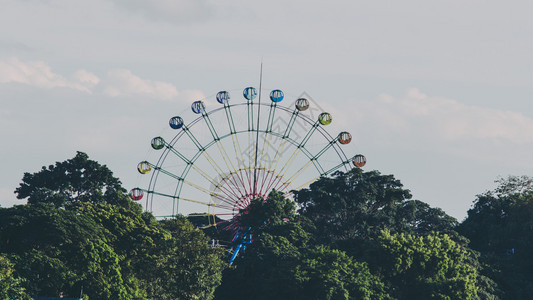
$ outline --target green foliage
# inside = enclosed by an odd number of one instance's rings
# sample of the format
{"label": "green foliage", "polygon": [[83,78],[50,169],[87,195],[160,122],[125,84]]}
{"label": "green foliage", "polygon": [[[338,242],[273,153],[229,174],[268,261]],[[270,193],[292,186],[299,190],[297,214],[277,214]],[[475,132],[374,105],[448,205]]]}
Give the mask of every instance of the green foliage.
{"label": "green foliage", "polygon": [[305,245],[309,239],[308,233],[303,230],[299,222],[287,222],[290,218],[295,219],[294,211],[295,205],[289,200],[284,198],[281,194],[274,191],[270,194],[268,199],[255,199],[236,221],[244,228],[250,228],[249,232],[253,235],[253,243],[246,247],[246,252],[241,252],[235,262],[236,266],[225,271],[222,284],[216,291],[216,299],[296,299],[298,291],[293,283],[294,278],[291,272],[296,264],[300,255],[298,245]]}
{"label": "green foliage", "polygon": [[[234,266],[228,267],[223,249],[209,246],[208,238],[197,228],[209,224],[204,216],[181,217],[170,220],[157,221],[151,214],[141,212],[140,206],[130,201],[118,180],[107,167],[89,159],[86,154],[80,152],[72,159],[57,163],[32,174],[26,173],[16,193],[18,198],[28,198],[28,205],[0,209],[0,299],[26,299],[30,296],[78,296],[82,288],[87,299],[244,299],[525,299],[533,293],[533,260],[529,254],[533,252],[533,179],[526,176],[500,179],[497,190],[479,196],[465,221],[460,225],[443,211],[411,198],[410,192],[394,176],[355,169],[347,173],[337,172],[333,177],[320,179],[307,189],[294,192],[296,203],[273,191],[267,199],[256,199],[232,221],[254,238],[236,258]],[[204,231],[213,238],[228,240],[231,233],[211,226]]]}
{"label": "green foliage", "polygon": [[146,291],[146,297],[153,299],[211,299],[216,286],[220,284],[222,270],[225,266],[221,250],[209,247],[207,239],[204,234],[183,217],[176,219],[158,222],[149,214],[142,214],[124,207],[102,203],[96,204],[82,203],[74,207],[76,211],[85,216],[90,217],[102,227],[103,233],[116,252],[122,258],[121,267],[125,278],[132,279],[132,284],[138,284],[142,290]]}
{"label": "green foliage", "polygon": [[0,255],[0,299],[31,299],[31,297],[27,294],[23,284],[25,280],[17,276],[16,275],[13,267],[13,263],[4,255]]}
{"label": "green foliage", "polygon": [[251,201],[247,208],[243,210],[237,218],[237,220],[242,227],[245,228],[251,227],[253,232],[260,232],[264,228],[269,226],[281,224],[285,219],[289,219],[295,215],[296,206],[294,202],[288,199],[284,198],[282,193],[276,191],[272,191],[267,199],[258,198]]}
{"label": "green foliage", "polygon": [[255,240],[247,249],[245,253],[240,255],[234,266],[224,272],[222,283],[216,290],[216,299],[295,299],[298,291],[294,283],[291,271],[297,263],[299,255],[298,248],[291,244],[286,238],[278,236],[273,236],[269,234],[265,234]]}
{"label": "green foliage", "polygon": [[23,283],[32,296],[79,296],[82,288],[86,298],[97,299],[211,299],[216,286],[220,283],[221,273],[225,266],[220,249],[209,248],[206,237],[186,220],[182,219],[160,223],[150,213],[142,213],[140,206],[130,201],[118,180],[107,167],[89,159],[86,154],[79,152],[75,158],[51,166],[33,174],[26,173],[20,186],[16,191],[19,198],[28,198],[29,204],[0,210],[0,252],[7,253],[13,258],[15,271],[26,279]]}
{"label": "green foliage", "polygon": [[471,240],[471,247],[480,252],[484,265],[483,274],[495,280],[502,292],[502,299],[524,299],[533,294],[533,259],[531,255],[533,251],[533,192],[531,188],[532,179],[526,176],[518,177],[512,176],[507,179],[497,181],[500,185],[493,191],[478,196],[472,209],[468,210],[468,216],[459,227],[459,231]]}
{"label": "green foliage", "polygon": [[420,235],[426,235],[435,232],[447,233],[455,235],[454,230],[458,223],[456,219],[448,215],[441,208],[431,208],[428,204],[418,200],[408,200],[399,205],[394,213],[395,219],[394,225],[392,228],[396,229],[396,232]]}
{"label": "green foliage", "polygon": [[158,256],[154,262],[153,272],[146,272],[151,276],[142,278],[148,282],[151,298],[156,299],[212,299],[216,287],[221,284],[222,270],[228,265],[223,261],[224,254],[222,249],[210,247],[204,234],[193,226],[185,217],[162,221],[163,228],[171,233],[172,238],[167,240],[159,248]]}
{"label": "green foliage", "polygon": [[388,231],[383,231],[378,238],[375,256],[372,262],[373,269],[377,269],[393,287],[395,297],[402,299],[474,299],[477,295],[476,279],[477,275],[476,269],[470,262],[472,258],[470,253],[463,247],[455,242],[446,234],[418,236],[402,234],[392,234]]}
{"label": "green foliage", "polygon": [[330,178],[322,178],[315,182],[307,189],[295,192],[295,197],[300,207],[300,214],[308,218],[313,222],[317,229],[312,232],[314,239],[321,243],[342,249],[357,257],[365,250],[367,240],[377,236],[381,230],[387,229],[394,233],[403,233],[419,235],[425,235],[435,232],[445,232],[453,236],[458,240],[462,239],[453,231],[458,222],[439,208],[433,208],[421,201],[415,200],[408,200],[411,196],[409,190],[403,189],[402,183],[391,175],[381,175],[378,171],[364,172],[360,169],[355,169],[347,173],[337,172]]}
{"label": "green foliage", "polygon": [[15,269],[26,279],[25,286],[32,295],[51,296],[78,296],[83,286],[83,292],[91,298],[100,299],[211,299],[216,286],[220,284],[222,270],[225,266],[220,249],[209,247],[206,237],[184,218],[166,221],[161,224],[153,219],[123,207],[102,203],[97,204],[82,203],[68,210],[59,209],[47,204],[36,204],[0,209],[0,251],[15,256]]}
{"label": "green foliage", "polygon": [[139,284],[136,280],[147,274],[146,268],[152,269],[153,261],[158,254],[160,248],[167,240],[171,239],[171,235],[161,228],[160,224],[152,217],[124,207],[105,203],[91,204],[93,203],[80,203],[71,207],[76,213],[90,219],[97,224],[107,242],[121,258],[120,265],[125,278],[132,281],[127,284],[134,286]]}
{"label": "green foliage", "polygon": [[246,252],[240,255],[236,261],[236,266],[224,272],[223,282],[216,292],[217,299],[378,299],[385,298],[384,286],[378,278],[370,273],[366,264],[357,262],[342,251],[328,248],[323,246],[311,247],[312,238],[308,230],[316,230],[307,218],[294,215],[294,203],[287,199],[283,198],[281,194],[272,192],[267,200],[260,199],[254,200],[247,210],[238,220],[245,226],[250,226],[254,239],[253,243],[247,247]]}
{"label": "green foliage", "polygon": [[359,169],[355,169],[349,173],[336,172],[332,178],[324,177],[313,183],[310,188],[294,192],[296,200],[300,207],[300,214],[312,220],[318,229],[316,233],[321,241],[328,243],[360,236],[365,237],[369,236],[383,228],[394,228],[395,224],[394,214],[397,206],[411,197],[409,190],[403,189],[403,185],[391,175],[381,175],[378,171],[364,172]]}
{"label": "green foliage", "polygon": [[121,187],[121,183],[119,179],[115,178],[112,173],[105,165],[103,166],[97,162],[89,159],[87,154],[78,151],[75,157],[63,162],[56,162],[56,164],[47,167],[43,166],[41,171],[32,174],[28,173],[24,174],[21,185],[15,190],[18,199],[23,199],[28,198],[28,203],[37,203],[42,202],[51,203],[58,207],[62,207],[69,203],[82,202],[91,202],[95,203],[104,202],[123,205],[132,205],[125,194],[125,189]]}
{"label": "green foliage", "polygon": [[119,258],[108,244],[97,224],[90,219],[67,210],[56,208],[48,204],[35,204],[4,209],[0,209],[0,251],[14,256],[15,268],[20,275],[27,279],[26,288],[33,295],[57,296],[61,294],[74,296],[79,295],[82,287],[85,293],[97,299],[113,298],[118,299],[128,299],[135,294],[131,292],[131,288],[123,284],[123,280],[119,263]]}
{"label": "green foliage", "polygon": [[325,246],[319,246],[304,253],[294,271],[294,277],[295,281],[298,286],[298,295],[296,299],[383,299],[388,298],[384,285],[378,277],[371,274],[366,264],[357,261],[342,251],[329,248]]}
{"label": "green foliage", "polygon": [[521,194],[523,195],[533,193],[533,178],[525,175],[520,176],[509,176],[506,178],[500,178],[495,181],[498,185],[494,192],[496,195],[501,196],[516,194]]}

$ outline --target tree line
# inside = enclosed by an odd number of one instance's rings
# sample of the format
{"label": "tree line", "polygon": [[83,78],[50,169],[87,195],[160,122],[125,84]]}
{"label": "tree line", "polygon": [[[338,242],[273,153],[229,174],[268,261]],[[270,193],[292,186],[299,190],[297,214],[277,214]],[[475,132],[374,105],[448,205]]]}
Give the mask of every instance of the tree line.
{"label": "tree line", "polygon": [[[74,158],[45,167],[34,173],[25,173],[15,193],[18,198],[27,200],[27,204],[0,209],[0,299],[30,299],[37,296],[95,299],[529,299],[533,297],[533,258],[529,255],[533,249],[533,179],[526,176],[500,179],[495,190],[478,195],[465,220],[459,222],[440,209],[418,200],[413,200],[409,190],[394,176],[358,169],[321,178],[305,189],[293,192],[293,200],[274,190],[267,199],[254,199],[248,207],[230,222],[250,239],[231,265],[227,264],[233,248],[242,241],[224,226],[203,228],[207,221],[201,216],[179,216],[173,219],[159,220],[131,200],[120,182],[106,166],[92,160],[84,153],[78,152]],[[213,247],[211,241],[227,241],[227,247]]]}

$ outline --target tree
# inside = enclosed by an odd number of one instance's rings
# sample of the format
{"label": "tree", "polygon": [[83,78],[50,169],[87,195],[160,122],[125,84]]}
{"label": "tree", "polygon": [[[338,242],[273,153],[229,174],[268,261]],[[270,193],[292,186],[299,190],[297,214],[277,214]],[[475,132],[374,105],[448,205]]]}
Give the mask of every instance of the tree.
{"label": "tree", "polygon": [[221,284],[222,272],[227,265],[223,260],[223,249],[210,247],[207,238],[200,230],[195,228],[185,217],[178,217],[174,219],[162,221],[162,227],[170,233],[172,238],[165,241],[161,246],[152,272],[149,277],[142,276],[148,284],[149,295],[154,299],[213,299],[215,288]]}
{"label": "tree", "polygon": [[294,192],[296,200],[300,207],[299,213],[313,221],[318,230],[315,234],[320,241],[331,245],[348,241],[365,239],[376,236],[382,229],[387,229],[393,232],[400,232],[423,235],[434,231],[451,232],[457,223],[455,219],[449,216],[440,209],[431,207],[425,203],[415,200],[409,200],[411,196],[410,191],[404,188],[400,181],[396,179],[391,175],[382,175],[377,171],[364,172],[360,169],[354,169],[348,173],[337,172],[331,177],[324,177],[311,184],[309,188]]}
{"label": "tree", "polygon": [[526,299],[533,293],[533,275],[530,271],[533,267],[533,259],[530,255],[533,251],[533,192],[531,188],[532,179],[526,176],[511,176],[507,179],[501,179],[497,181],[499,185],[496,189],[477,196],[473,206],[468,212],[468,216],[458,227],[459,232],[466,236],[471,242],[471,247],[480,252],[485,267],[482,271],[484,275],[494,279],[503,292],[502,299]]}
{"label": "tree", "polygon": [[477,288],[476,284],[477,270],[471,263],[472,255],[467,249],[453,241],[448,235],[442,234],[419,236],[404,234],[392,234],[385,229],[376,240],[374,251],[368,256],[371,269],[378,271],[393,287],[393,295],[399,299],[473,299],[477,297]]}
{"label": "tree", "polygon": [[521,195],[529,194],[533,192],[533,178],[525,175],[519,176],[515,176],[511,175],[506,178],[499,177],[495,182],[498,183],[498,187],[494,190],[494,194],[500,196],[516,194],[523,194]]}
{"label": "tree", "polygon": [[142,213],[120,206],[103,203],[79,203],[70,207],[73,211],[90,219],[100,227],[102,234],[119,257],[122,276],[127,285],[138,287],[137,297],[145,296],[150,299],[211,299],[215,287],[219,285],[225,263],[223,262],[221,249],[213,248],[208,246],[208,240],[202,232],[196,228],[184,217],[169,220],[157,221],[150,213]]}
{"label": "tree", "polygon": [[227,270],[224,274],[222,285],[216,290],[216,299],[379,299],[385,297],[384,286],[379,279],[370,273],[366,264],[355,261],[344,252],[322,246],[313,246],[310,231],[316,230],[307,218],[294,214],[295,205],[291,200],[284,198],[280,193],[272,192],[267,199],[255,199],[250,205],[236,220],[253,234],[253,243],[247,246],[245,253],[239,255],[234,267]]}
{"label": "tree", "polygon": [[216,299],[222,300],[229,299],[296,299],[298,290],[294,283],[294,279],[291,273],[297,263],[299,255],[299,249],[283,237],[264,234],[254,240],[252,244],[248,246],[245,253],[239,255],[233,266],[224,272],[222,283],[215,291]]}
{"label": "tree", "polygon": [[149,213],[143,213],[139,205],[133,203],[127,196],[119,181],[107,167],[89,159],[86,154],[79,151],[75,158],[51,166],[33,174],[26,173],[20,186],[16,191],[20,199],[28,197],[28,204],[7,209],[0,209],[0,252],[7,253],[13,257],[16,271],[27,279],[25,286],[32,295],[59,296],[78,296],[81,290],[88,296],[95,299],[208,299],[212,298],[215,287],[220,283],[221,273],[224,266],[221,250],[209,247],[205,235],[184,218],[159,222]]}
{"label": "tree", "polygon": [[248,207],[241,211],[240,214],[235,218],[242,228],[250,228],[250,233],[260,233],[266,228],[280,224],[295,216],[296,204],[292,201],[283,197],[283,194],[274,190],[269,195],[267,199],[259,198],[252,200]]}
{"label": "tree", "polygon": [[32,299],[26,292],[26,290],[23,286],[24,280],[16,275],[13,264],[6,256],[0,254],[0,299]]}
{"label": "tree", "polygon": [[310,250],[304,252],[295,268],[294,275],[295,281],[298,286],[298,291],[296,299],[383,299],[390,298],[382,281],[376,276],[371,273],[366,263],[357,261],[342,251],[323,246],[318,246]]}
{"label": "tree", "polygon": [[120,258],[108,244],[99,226],[89,218],[68,210],[58,209],[51,205],[41,203],[0,209],[0,252],[10,254],[13,258],[16,272],[26,279],[24,286],[32,296],[78,296],[82,288],[85,294],[98,299],[130,299],[137,296],[136,287],[126,284],[120,268]]}
{"label": "tree", "polygon": [[84,202],[89,202],[98,203],[105,202],[128,206],[132,205],[126,194],[126,190],[122,188],[121,183],[105,165],[101,165],[97,162],[89,159],[88,155],[82,152],[78,152],[74,158],[47,167],[43,166],[40,172],[32,173],[25,173],[21,184],[15,191],[17,198],[22,199],[28,198],[28,203],[37,203],[42,202],[51,203],[58,207],[63,207],[69,203]]}
{"label": "tree", "polygon": [[441,208],[431,208],[428,204],[418,200],[409,200],[400,204],[394,214],[395,216],[395,228],[397,232],[418,235],[425,235],[436,232],[445,233],[455,235],[454,229],[458,224],[456,219],[448,215]]}

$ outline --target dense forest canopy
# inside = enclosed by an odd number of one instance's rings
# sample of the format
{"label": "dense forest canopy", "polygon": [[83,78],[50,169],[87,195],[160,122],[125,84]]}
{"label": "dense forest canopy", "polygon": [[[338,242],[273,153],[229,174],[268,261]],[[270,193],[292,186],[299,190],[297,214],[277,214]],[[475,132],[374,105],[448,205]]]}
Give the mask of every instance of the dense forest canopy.
{"label": "dense forest canopy", "polygon": [[[460,223],[440,209],[418,200],[413,200],[410,192],[392,175],[384,175],[377,171],[365,172],[358,168],[346,173],[340,172],[320,179],[305,189],[293,192],[293,200],[274,190],[266,199],[254,199],[245,211],[221,226],[204,228],[205,220],[201,215],[158,220],[130,199],[120,182],[106,166],[90,159],[86,153],[78,152],[74,158],[45,167],[35,173],[25,173],[15,193],[19,199],[28,199],[27,204],[0,209],[0,299],[30,299],[37,296],[58,297],[82,297],[86,299],[529,299],[533,293],[533,260],[529,254],[533,252],[533,179],[527,176],[498,179],[498,189],[478,195],[467,218]],[[228,260],[238,245],[243,246],[231,265]]]}

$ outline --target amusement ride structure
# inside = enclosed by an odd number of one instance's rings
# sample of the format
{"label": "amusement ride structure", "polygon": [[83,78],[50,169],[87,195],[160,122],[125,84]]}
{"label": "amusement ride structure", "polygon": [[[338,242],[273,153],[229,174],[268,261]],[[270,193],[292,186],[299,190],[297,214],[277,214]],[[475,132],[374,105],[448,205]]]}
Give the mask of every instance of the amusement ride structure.
{"label": "amusement ride structure", "polygon": [[[296,97],[288,101],[281,90],[275,89],[268,92],[268,101],[261,101],[261,83],[258,90],[253,87],[246,87],[242,92],[242,101],[234,101],[233,92],[220,91],[213,98],[194,101],[190,108],[197,117],[175,116],[169,119],[169,126],[175,133],[170,138],[154,137],[151,141],[151,147],[160,152],[159,158],[153,162],[143,161],[136,167],[141,174],[152,174],[147,188],[135,188],[130,191],[130,197],[137,201],[144,200],[144,208],[158,217],[169,218],[181,214],[208,217],[210,227],[228,221],[244,211],[252,200],[260,197],[266,200],[273,189],[289,196],[291,191],[304,188],[322,176],[327,176],[338,170],[347,171],[352,168],[365,166],[366,158],[360,154],[347,157],[342,148],[351,142],[352,136],[346,130],[332,136],[325,128],[332,122],[331,114],[320,110],[318,106],[305,97]],[[242,230],[234,233],[244,241],[252,239]],[[290,106],[281,106],[282,100],[292,102]]]}

